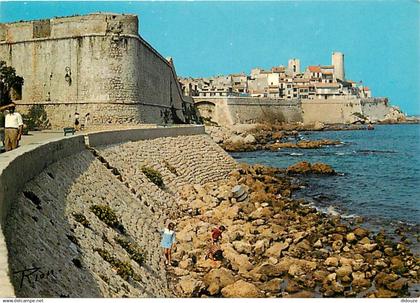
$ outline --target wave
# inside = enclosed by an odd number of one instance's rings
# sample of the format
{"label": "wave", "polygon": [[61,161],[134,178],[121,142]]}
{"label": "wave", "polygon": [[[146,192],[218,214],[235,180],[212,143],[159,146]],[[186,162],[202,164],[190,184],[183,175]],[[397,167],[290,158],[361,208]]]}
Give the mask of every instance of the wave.
{"label": "wave", "polygon": [[368,150],[356,150],[357,153],[368,154],[377,154],[375,153],[382,154],[394,154],[398,153],[395,151],[389,150],[391,151],[385,150],[372,150],[366,149]]}
{"label": "wave", "polygon": [[288,155],[293,156],[303,156],[303,153],[291,153]]}

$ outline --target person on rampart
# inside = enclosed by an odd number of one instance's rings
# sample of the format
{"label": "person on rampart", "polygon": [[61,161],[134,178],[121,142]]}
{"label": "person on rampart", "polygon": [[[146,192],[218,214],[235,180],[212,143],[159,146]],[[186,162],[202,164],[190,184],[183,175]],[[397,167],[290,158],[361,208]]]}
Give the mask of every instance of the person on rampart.
{"label": "person on rampart", "polygon": [[79,132],[80,128],[79,113],[77,112],[75,112],[74,117],[75,121],[74,119],[74,127],[77,132],[78,130]]}
{"label": "person on rampart", "polygon": [[19,113],[15,111],[15,107],[16,107],[15,103],[12,103],[1,107],[0,108],[1,111],[8,109],[9,112],[5,115],[5,127],[4,142],[5,150],[8,151],[17,148],[23,132],[23,121],[22,117]]}
{"label": "person on rampart", "polygon": [[175,224],[171,222],[172,223],[169,223],[167,228],[165,228],[162,232],[162,236],[161,245],[164,251],[165,261],[165,265],[171,265],[172,259],[172,248],[174,247],[175,243],[176,236],[175,235]]}

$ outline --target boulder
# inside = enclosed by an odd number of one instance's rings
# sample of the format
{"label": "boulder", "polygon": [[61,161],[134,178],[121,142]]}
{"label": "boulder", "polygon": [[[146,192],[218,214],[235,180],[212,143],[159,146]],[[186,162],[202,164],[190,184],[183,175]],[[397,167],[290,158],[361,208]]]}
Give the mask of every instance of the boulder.
{"label": "boulder", "polygon": [[234,283],[223,288],[221,292],[223,296],[223,297],[230,298],[258,298],[263,297],[263,295],[261,291],[254,285],[250,283],[246,282],[242,280],[239,280]]}
{"label": "boulder", "polygon": [[369,231],[365,229],[359,227],[357,228],[352,232],[358,237],[361,238],[367,237],[369,235]]}
{"label": "boulder", "polygon": [[285,242],[276,242],[272,244],[271,247],[266,250],[265,255],[266,256],[271,257],[278,258],[281,256],[281,252],[285,250],[289,247],[289,243]]}
{"label": "boulder", "polygon": [[398,293],[385,289],[381,288],[375,292],[375,296],[378,298],[391,298],[398,297]]}
{"label": "boulder", "polygon": [[395,256],[391,258],[391,264],[390,266],[392,270],[400,270],[404,267],[404,263],[401,257],[397,256]]}
{"label": "boulder", "polygon": [[322,130],[326,127],[325,126],[324,123],[320,122],[321,121],[317,121],[314,123],[313,130],[317,131]]}
{"label": "boulder", "polygon": [[322,163],[313,163],[311,167],[311,172],[315,174],[334,175],[335,173],[334,169],[329,165]]}
{"label": "boulder", "polygon": [[325,266],[332,266],[337,267],[338,265],[338,258],[334,257],[328,257],[325,261],[325,263],[324,261]]}
{"label": "boulder", "polygon": [[214,269],[212,270],[203,277],[203,281],[208,290],[211,295],[214,295],[219,293],[221,289],[235,282],[234,274],[233,272],[229,270],[224,268],[219,268],[221,269]]}
{"label": "boulder", "polygon": [[352,282],[352,287],[357,288],[369,288],[371,286],[371,282],[367,279],[361,278],[359,279],[354,279]]}
{"label": "boulder", "polygon": [[260,289],[264,291],[272,293],[276,293],[280,291],[281,289],[281,284],[283,283],[283,279],[279,278],[273,278],[275,279],[270,279],[270,280],[260,285]]}
{"label": "boulder", "polygon": [[377,274],[375,278],[375,281],[377,285],[382,285],[384,286],[389,284],[392,282],[393,282],[398,279],[398,275],[394,273],[389,274],[382,272],[381,272]]}
{"label": "boulder", "polygon": [[393,282],[387,284],[386,287],[390,290],[396,291],[400,291],[406,288],[408,285],[407,279],[401,278],[399,278],[399,279]]}
{"label": "boulder", "polygon": [[309,162],[303,161],[292,165],[287,168],[286,171],[287,174],[307,174],[311,173],[311,165]]}
{"label": "boulder", "polygon": [[241,272],[245,272],[249,270],[253,267],[249,260],[249,259],[246,255],[242,254],[240,254],[233,249],[230,245],[222,245],[223,255],[231,264],[233,269],[238,271]]}
{"label": "boulder", "polygon": [[265,263],[260,264],[250,271],[251,276],[261,278],[263,275],[269,277],[276,277],[281,275],[283,271],[279,271],[279,270],[276,265],[267,262],[263,262]]}
{"label": "boulder", "polygon": [[256,142],[256,138],[251,134],[248,134],[243,140],[244,143],[251,144]]}
{"label": "boulder", "polygon": [[262,255],[265,251],[269,244],[269,240],[267,239],[263,239],[258,241],[254,244],[254,251],[255,255]]}
{"label": "boulder", "polygon": [[250,254],[252,250],[252,246],[249,242],[243,241],[235,241],[231,244],[233,244],[234,249],[238,252],[242,254]]}
{"label": "boulder", "polygon": [[352,272],[352,267],[348,265],[344,265],[344,266],[339,267],[336,271],[337,276],[341,278],[342,277],[346,276],[350,276]]}
{"label": "boulder", "polygon": [[289,293],[295,293],[303,289],[301,287],[296,281],[290,279],[287,284],[285,291]]}
{"label": "boulder", "polygon": [[186,297],[190,297],[197,294],[204,286],[204,283],[190,276],[183,276],[178,283],[183,293]]}
{"label": "boulder", "polygon": [[350,233],[346,235],[346,239],[348,242],[352,242],[356,241],[356,237],[354,233]]}
{"label": "boulder", "polygon": [[275,265],[277,268],[279,272],[284,272],[282,273],[289,272],[289,271],[292,265],[296,265],[299,267],[294,267],[292,270],[293,273],[297,273],[302,271],[302,270],[306,272],[307,274],[309,271],[313,271],[315,270],[317,266],[316,262],[293,258],[288,257],[284,257]]}

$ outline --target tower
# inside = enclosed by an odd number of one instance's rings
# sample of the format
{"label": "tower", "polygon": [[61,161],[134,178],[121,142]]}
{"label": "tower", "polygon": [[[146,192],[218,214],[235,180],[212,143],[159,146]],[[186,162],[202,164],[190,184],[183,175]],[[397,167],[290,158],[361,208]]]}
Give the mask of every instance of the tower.
{"label": "tower", "polygon": [[288,72],[293,75],[300,73],[300,60],[295,58],[291,59],[289,59],[288,64]]}
{"label": "tower", "polygon": [[334,76],[335,78],[343,81],[345,80],[344,61],[344,54],[340,52],[333,52],[332,55],[332,64],[334,67]]}

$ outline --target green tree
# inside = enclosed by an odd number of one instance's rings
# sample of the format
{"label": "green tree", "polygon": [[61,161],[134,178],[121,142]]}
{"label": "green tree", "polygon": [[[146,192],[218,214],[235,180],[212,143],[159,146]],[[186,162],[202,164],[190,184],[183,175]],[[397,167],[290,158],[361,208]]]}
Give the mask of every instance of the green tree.
{"label": "green tree", "polygon": [[23,77],[16,75],[16,71],[13,67],[7,66],[5,61],[0,61],[0,105],[4,105],[8,104],[12,101],[11,98],[11,90],[13,89],[19,92],[24,83]]}

